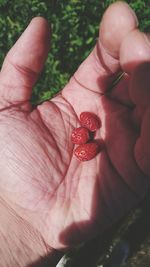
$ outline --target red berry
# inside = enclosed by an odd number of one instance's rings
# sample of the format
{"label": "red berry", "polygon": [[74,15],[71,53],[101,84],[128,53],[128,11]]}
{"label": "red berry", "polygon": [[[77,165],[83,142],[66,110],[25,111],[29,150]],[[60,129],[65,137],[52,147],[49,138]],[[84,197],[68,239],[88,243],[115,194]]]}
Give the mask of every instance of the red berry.
{"label": "red berry", "polygon": [[87,161],[93,159],[98,153],[99,151],[100,153],[100,145],[96,142],[92,141],[94,142],[86,143],[88,144],[79,145],[74,151],[75,156],[81,161]]}
{"label": "red berry", "polygon": [[77,144],[84,144],[90,139],[90,135],[88,129],[87,129],[83,127],[78,127],[80,128],[75,128],[72,133],[71,137],[72,143]]}
{"label": "red berry", "polygon": [[99,127],[100,129],[101,124],[100,120],[97,115],[93,114],[95,113],[87,112],[82,112],[80,115],[80,119],[81,125],[85,127],[91,131],[92,132],[96,131]]}

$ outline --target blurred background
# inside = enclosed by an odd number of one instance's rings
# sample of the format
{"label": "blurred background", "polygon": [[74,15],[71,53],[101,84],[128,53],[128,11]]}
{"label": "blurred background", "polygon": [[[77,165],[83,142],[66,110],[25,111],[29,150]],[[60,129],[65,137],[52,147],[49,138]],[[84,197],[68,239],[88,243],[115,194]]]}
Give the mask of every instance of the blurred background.
{"label": "blurred background", "polygon": [[[36,104],[41,102],[54,96],[58,91],[62,89],[81,62],[85,59],[92,49],[96,42],[98,35],[99,24],[102,16],[106,8],[114,1],[106,0],[71,0],[67,1],[55,0],[47,0],[43,1],[37,0],[0,0],[0,65],[2,65],[3,60],[7,52],[15,42],[27,26],[32,18],[36,16],[43,16],[51,23],[53,32],[52,35],[51,49],[46,63],[39,80],[34,88],[32,98],[32,103]],[[146,196],[144,200],[137,209],[132,211],[126,218],[124,218],[111,229],[101,237],[99,237],[87,243],[80,246],[66,255],[60,266],[74,267],[76,266],[89,267],[118,267],[122,266],[129,267],[150,267],[150,197]],[[141,31],[150,32],[150,0],[138,0],[136,1],[126,1],[135,11],[138,17]]]}

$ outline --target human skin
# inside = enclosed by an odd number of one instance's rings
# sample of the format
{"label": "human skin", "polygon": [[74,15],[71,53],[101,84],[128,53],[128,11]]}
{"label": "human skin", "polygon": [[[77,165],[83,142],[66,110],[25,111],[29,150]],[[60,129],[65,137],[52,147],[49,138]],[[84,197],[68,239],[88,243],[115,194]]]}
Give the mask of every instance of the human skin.
{"label": "human skin", "polygon": [[[33,19],[23,34],[6,56],[0,75],[0,209],[1,213],[0,226],[0,243],[1,267],[40,266],[40,257],[47,257],[47,266],[55,266],[61,254],[57,250],[71,247],[102,232],[123,216],[132,208],[136,206],[148,190],[150,182],[150,144],[149,140],[150,132],[150,93],[149,89],[150,52],[149,35],[143,34],[137,29],[138,23],[135,15],[126,3],[118,2],[109,7],[105,13],[100,26],[100,36],[94,49],[90,55],[81,65],[65,87],[57,96],[33,109],[29,101],[35,83],[46,59],[48,54],[50,37],[50,29],[45,19],[39,17]],[[104,141],[104,148],[95,158],[87,162],[79,162],[73,154],[74,146],[70,139],[72,131],[75,127],[79,127],[79,114],[84,111],[92,112],[98,115],[102,123],[101,129],[97,132],[95,138]],[[118,84],[110,91],[112,84],[120,70],[126,72]]]}

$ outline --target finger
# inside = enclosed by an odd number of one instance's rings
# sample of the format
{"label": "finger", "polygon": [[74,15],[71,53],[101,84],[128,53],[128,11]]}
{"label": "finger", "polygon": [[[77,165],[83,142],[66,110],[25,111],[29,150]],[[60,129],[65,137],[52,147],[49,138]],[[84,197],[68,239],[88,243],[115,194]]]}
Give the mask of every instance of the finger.
{"label": "finger", "polygon": [[135,104],[140,106],[143,107],[148,107],[146,106],[150,105],[150,60],[149,62],[145,62],[136,67],[131,77],[130,87],[129,90],[130,96],[132,100]]}
{"label": "finger", "polygon": [[130,95],[132,100],[135,104],[135,108],[133,112],[133,117],[134,121],[138,127],[140,127],[146,110],[150,105],[150,62],[145,62],[137,67],[133,72],[132,76],[131,77],[131,81],[129,89]]}
{"label": "finger", "polygon": [[[136,29],[129,33],[126,38],[122,42],[120,50],[120,61],[122,68],[126,73],[119,83],[113,89],[111,93],[112,98],[118,100],[122,103],[133,106],[133,104],[138,105],[138,111],[137,108],[134,112],[136,117],[138,116],[141,117],[144,110],[143,108],[150,103],[150,81],[149,77],[150,67],[150,44],[148,43],[149,35],[143,33]],[[136,119],[137,121],[140,119],[136,118]]]}
{"label": "finger", "polygon": [[135,157],[138,164],[141,169],[146,175],[150,176],[150,143],[149,139],[150,135],[150,107],[146,112],[143,119],[141,133],[140,137],[137,141],[135,147]]}
{"label": "finger", "polygon": [[145,62],[150,62],[150,38],[149,34],[147,34],[143,33],[136,29],[135,29],[127,35],[127,36],[123,41],[120,48],[120,62],[123,70],[128,73],[132,74],[132,73],[137,67]]}
{"label": "finger", "polygon": [[50,29],[47,22],[44,18],[38,17],[33,19],[27,28],[16,43],[11,49],[8,53],[3,64],[0,76],[0,99],[1,107],[5,107],[11,104],[17,104],[29,100],[32,92],[32,88],[36,81],[38,76],[42,69],[48,53],[50,42]]}
{"label": "finger", "polygon": [[119,57],[120,51],[120,47],[123,40],[126,36],[130,32],[136,28],[138,24],[137,19],[134,13],[131,9],[126,3],[122,2],[117,2],[109,6],[109,7],[104,14],[100,27],[100,32],[98,41],[95,48],[89,56],[81,65],[78,69],[74,76],[74,77],[71,81],[70,86],[73,87],[74,81],[80,86],[99,93],[99,92],[103,93],[107,90],[114,79],[120,70]]}

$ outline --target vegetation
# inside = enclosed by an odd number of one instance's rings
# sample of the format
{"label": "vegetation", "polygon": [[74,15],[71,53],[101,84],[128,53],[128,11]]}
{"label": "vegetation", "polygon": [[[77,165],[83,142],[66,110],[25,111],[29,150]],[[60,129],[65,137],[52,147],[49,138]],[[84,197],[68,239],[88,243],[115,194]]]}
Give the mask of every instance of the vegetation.
{"label": "vegetation", "polygon": [[[103,1],[97,0],[72,0],[68,1],[54,0],[15,0],[11,1],[7,0],[0,0],[0,64],[2,65],[3,60],[7,52],[15,42],[34,16],[43,16],[51,23],[53,31],[52,36],[51,52],[50,52],[43,71],[37,84],[34,89],[32,97],[32,102],[37,103],[50,98],[63,87],[82,61],[87,57],[94,45],[98,35],[99,23],[104,12],[108,5],[116,1],[108,0]],[[145,207],[148,204],[143,204],[127,218],[118,225],[119,230],[113,229],[113,231],[105,234],[103,244],[99,240],[86,244],[71,253],[67,257],[66,266],[75,266],[74,262],[78,259],[76,266],[83,266],[78,263],[83,259],[85,250],[86,258],[90,248],[90,257],[95,259],[90,267],[101,266],[113,267],[107,262],[118,243],[125,239],[133,245],[134,249],[129,254],[135,254],[124,266],[129,267],[146,267],[150,266],[150,245],[148,239],[140,239],[139,246],[135,246],[134,242],[130,242],[128,236],[133,232],[131,225],[137,222],[138,231],[143,233],[143,229],[146,229],[145,224],[141,224],[140,218],[145,218],[142,223],[149,220],[148,211]],[[148,0],[133,0],[128,2],[136,12],[140,23],[140,29],[144,31],[150,31],[150,9]],[[101,245],[104,247],[103,251],[94,246],[94,244]],[[137,236],[134,233],[133,240]],[[84,266],[89,267],[88,262]],[[144,262],[148,262],[147,266]],[[139,250],[137,254],[135,252]],[[144,260],[142,262],[142,256]]]}
{"label": "vegetation", "polygon": [[[96,41],[98,34],[99,23],[106,7],[114,1],[110,0],[103,1],[97,0],[72,0],[68,1],[54,0],[47,0],[43,1],[39,0],[15,0],[11,1],[7,0],[0,0],[0,63],[2,64],[4,57],[7,52],[27,26],[32,18],[35,16],[44,16],[52,25],[53,32],[52,37],[51,51],[48,57],[47,62],[39,80],[38,83],[35,87],[32,99],[35,103],[51,97],[61,89],[65,85],[69,78],[88,54],[89,54]],[[138,16],[140,22],[140,26],[142,30],[148,31],[150,27],[150,12],[148,0],[135,0],[133,1],[127,1],[135,10]]]}

